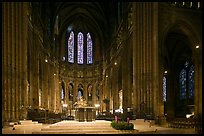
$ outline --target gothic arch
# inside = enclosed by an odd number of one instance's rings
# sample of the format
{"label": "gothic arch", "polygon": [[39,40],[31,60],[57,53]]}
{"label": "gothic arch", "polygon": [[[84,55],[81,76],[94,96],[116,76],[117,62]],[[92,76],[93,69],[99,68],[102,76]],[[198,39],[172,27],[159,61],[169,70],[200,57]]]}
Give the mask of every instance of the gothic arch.
{"label": "gothic arch", "polygon": [[178,84],[178,72],[182,63],[188,60],[188,61],[193,62],[193,51],[195,48],[195,42],[198,38],[190,25],[186,22],[179,20],[179,21],[166,27],[161,42],[160,57],[161,55],[161,73],[162,77],[160,81],[162,82],[164,74],[164,73],[167,69],[166,79],[167,77],[166,83],[167,81],[166,95],[167,93],[167,104],[166,102],[167,110],[167,115],[172,118],[176,116],[176,108],[176,104],[175,100],[177,99],[177,95],[179,89]]}
{"label": "gothic arch", "polygon": [[169,58],[165,56],[169,53],[168,52],[165,45],[166,39],[167,38],[169,33],[175,33],[175,32],[179,34],[184,35],[187,37],[189,44],[190,49],[191,49],[193,54],[192,55],[193,61],[195,57],[195,45],[200,43],[201,39],[200,40],[199,33],[195,31],[198,30],[191,24],[187,21],[183,20],[178,20],[174,23],[170,24],[165,27],[161,33],[161,38],[159,46],[159,52],[163,63],[168,62],[168,63],[164,65],[167,65],[169,62]]}

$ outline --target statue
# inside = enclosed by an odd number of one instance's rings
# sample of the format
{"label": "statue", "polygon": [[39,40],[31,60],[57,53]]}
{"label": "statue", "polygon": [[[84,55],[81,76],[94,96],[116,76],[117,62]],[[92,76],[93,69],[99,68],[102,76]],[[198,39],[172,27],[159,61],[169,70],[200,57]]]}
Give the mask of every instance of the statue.
{"label": "statue", "polygon": [[77,100],[78,101],[74,103],[74,106],[77,107],[86,107],[87,106],[87,102],[83,96],[82,96]]}

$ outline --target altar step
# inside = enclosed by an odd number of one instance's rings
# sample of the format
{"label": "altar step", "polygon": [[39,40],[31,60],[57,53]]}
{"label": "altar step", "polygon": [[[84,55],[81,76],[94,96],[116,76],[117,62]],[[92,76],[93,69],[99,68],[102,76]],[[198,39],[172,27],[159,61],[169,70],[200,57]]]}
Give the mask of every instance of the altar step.
{"label": "altar step", "polygon": [[[68,121],[63,121],[61,122],[60,122],[53,124],[46,128],[42,128],[41,131],[33,132],[33,134],[98,134],[103,133],[108,134],[121,133],[118,131],[111,127],[111,122],[107,121],[102,121],[86,122]],[[128,133],[130,133],[129,131]]]}
{"label": "altar step", "polygon": [[138,132],[153,132],[158,131],[155,129],[157,128],[153,126],[153,121],[148,120],[148,122],[146,119],[146,121],[143,119],[137,119],[135,120],[129,120],[131,121],[129,122],[134,124],[134,129],[138,130]]}
{"label": "altar step", "polygon": [[106,130],[63,130],[59,131],[58,129],[58,131],[52,130],[48,131],[41,131],[31,133],[33,134],[115,134],[122,133],[120,134],[129,133],[131,134],[133,132],[127,131],[121,131],[113,130],[115,131],[111,130],[110,131]]}
{"label": "altar step", "polygon": [[38,121],[26,120],[21,120],[18,122],[22,125],[27,125],[34,124],[38,124]]}
{"label": "altar step", "polygon": [[38,123],[38,121],[26,120],[21,120],[17,122],[11,122],[10,121],[9,126],[13,126],[12,127],[21,125],[21,126],[34,125],[32,124],[36,125],[34,124],[41,125],[42,125],[42,123]]}

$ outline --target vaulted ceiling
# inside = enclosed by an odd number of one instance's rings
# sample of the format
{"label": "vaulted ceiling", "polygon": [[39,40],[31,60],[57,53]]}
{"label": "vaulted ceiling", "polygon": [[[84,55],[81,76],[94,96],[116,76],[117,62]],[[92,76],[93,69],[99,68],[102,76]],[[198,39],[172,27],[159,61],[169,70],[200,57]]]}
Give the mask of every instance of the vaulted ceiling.
{"label": "vaulted ceiling", "polygon": [[88,31],[95,35],[99,40],[102,46],[104,46],[103,48],[107,48],[105,46],[109,46],[106,44],[109,43],[114,30],[114,26],[116,22],[117,18],[117,3],[111,2],[103,2],[105,3],[99,2],[52,2],[54,3],[50,3],[50,8],[51,6],[54,21],[57,15],[59,18],[59,34],[63,35],[63,34],[67,29],[68,27],[73,28],[73,27],[78,30],[83,30]]}

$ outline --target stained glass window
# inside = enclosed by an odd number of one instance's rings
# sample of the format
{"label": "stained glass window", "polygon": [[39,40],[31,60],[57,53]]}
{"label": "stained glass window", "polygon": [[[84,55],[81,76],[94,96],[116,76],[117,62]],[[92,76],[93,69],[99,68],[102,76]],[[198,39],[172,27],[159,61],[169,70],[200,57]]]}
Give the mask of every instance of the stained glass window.
{"label": "stained glass window", "polygon": [[189,91],[189,93],[188,91],[189,95],[189,98],[193,98],[194,94],[194,69],[193,65],[192,65],[189,70],[188,76],[189,80],[188,79],[189,85],[188,84]]}
{"label": "stained glass window", "polygon": [[[83,33],[81,32],[80,31],[77,35],[77,53],[74,46],[76,46],[74,42],[74,32],[70,30],[72,29],[70,28],[68,28],[68,31],[71,31],[69,36],[68,43],[68,50],[67,48],[68,54],[68,62],[73,63],[74,63],[74,55],[77,54],[77,63],[79,64],[83,64],[84,62],[84,38],[88,39],[87,40],[87,42],[85,44],[86,49],[85,47],[86,52],[85,52],[87,60],[87,64],[92,64],[93,62],[93,46],[92,39],[90,33],[86,33],[88,34],[84,37]],[[64,62],[64,57],[63,60]]]}
{"label": "stained glass window", "polygon": [[164,75],[163,80],[163,101],[166,102],[166,77]]}
{"label": "stained glass window", "polygon": [[80,31],[78,34],[78,62],[77,60],[78,64],[83,64],[83,35]]}
{"label": "stained glass window", "polygon": [[186,88],[187,90],[186,85],[186,70],[184,69],[182,69],[180,73],[180,99],[186,99]]}
{"label": "stained glass window", "polygon": [[74,63],[74,35],[73,30],[70,34],[68,41],[68,62],[73,63]]}
{"label": "stained glass window", "polygon": [[92,64],[92,41],[90,33],[88,33],[87,36],[87,64]]}
{"label": "stained glass window", "polygon": [[180,98],[183,99],[189,99],[187,98],[192,99],[194,96],[194,68],[192,64],[187,61],[184,64],[184,66],[182,70],[180,72]]}

